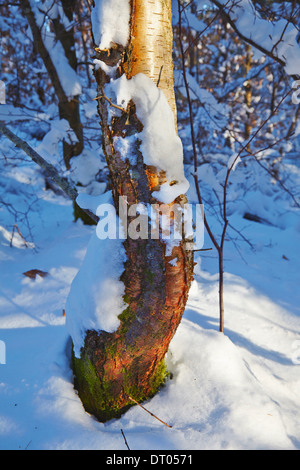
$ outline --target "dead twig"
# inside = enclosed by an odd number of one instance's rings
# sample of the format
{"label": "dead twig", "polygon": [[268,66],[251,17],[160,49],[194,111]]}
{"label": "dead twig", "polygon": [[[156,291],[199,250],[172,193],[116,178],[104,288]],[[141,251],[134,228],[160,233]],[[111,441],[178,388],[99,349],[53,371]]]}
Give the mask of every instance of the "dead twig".
{"label": "dead twig", "polygon": [[123,429],[121,429],[121,432],[124,439],[125,444],[129,451],[130,450],[131,450],[126,439],[125,435],[123,431]]}
{"label": "dead twig", "polygon": [[23,241],[26,248],[28,248],[28,245],[20,230],[17,225],[18,224],[14,224],[11,237],[10,243],[10,247],[14,246],[13,245],[13,240],[15,231],[16,229],[19,235]]}
{"label": "dead twig", "polygon": [[212,251],[212,248],[208,248],[204,249],[203,248],[201,249],[196,249],[192,251],[196,252],[200,252],[201,250],[201,252],[208,251]]}
{"label": "dead twig", "polygon": [[166,426],[170,428],[172,428],[172,426],[168,424],[159,418],[139,403],[133,398],[130,396],[127,397],[131,400],[145,411],[153,417],[157,419],[159,421]]}
{"label": "dead twig", "polygon": [[101,94],[103,95],[100,95],[93,99],[93,101],[96,100],[103,98],[108,102],[110,106],[120,110],[125,113],[127,113],[127,111],[123,108],[120,106],[114,104],[111,100],[111,99],[106,96],[107,95]]}
{"label": "dead twig", "polygon": [[33,440],[30,440],[24,449],[25,450],[27,450],[32,441]]}

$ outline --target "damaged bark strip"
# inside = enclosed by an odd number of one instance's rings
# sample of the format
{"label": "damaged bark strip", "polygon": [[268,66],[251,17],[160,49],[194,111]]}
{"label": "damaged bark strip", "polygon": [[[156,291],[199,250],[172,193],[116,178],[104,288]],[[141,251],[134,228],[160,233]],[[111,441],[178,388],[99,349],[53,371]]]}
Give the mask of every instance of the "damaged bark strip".
{"label": "damaged bark strip", "polygon": [[[73,367],[75,378],[75,386],[86,410],[97,417],[101,421],[117,418],[136,402],[141,402],[153,396],[163,384],[167,375],[164,359],[170,344],[183,315],[193,274],[193,254],[185,248],[184,236],[171,253],[167,252],[166,242],[161,239],[126,239],[124,243],[127,259],[121,279],[125,287],[124,300],[128,306],[119,317],[120,325],[114,333],[102,331],[87,331],[80,358],[73,357]],[[110,79],[100,67],[95,73],[97,83],[98,109],[102,131],[104,151],[109,169],[115,207],[118,212],[119,196],[126,197],[129,205],[138,203],[149,204],[161,204],[152,195],[153,188],[157,189],[166,181],[165,174],[154,167],[145,166],[140,148],[139,134],[143,128],[143,124],[137,119],[134,103],[130,102],[126,112],[110,121],[104,87]],[[127,79],[132,76],[135,69],[149,76],[151,67],[144,55],[137,42],[133,49],[131,40],[127,51],[117,46],[107,53],[95,50],[108,65],[114,56],[120,63],[119,71],[127,74]],[[159,8],[162,4],[167,5],[170,12],[171,1],[151,0],[133,0],[131,26],[135,31],[137,41],[139,24],[134,15],[141,8],[149,7],[152,13],[153,3]],[[114,147],[114,137],[124,138],[136,135],[135,140],[131,139],[130,156],[135,155],[134,159],[121,155]],[[162,15],[162,21],[157,20],[153,39],[173,32],[166,30]],[[187,203],[185,196],[179,196],[170,206]],[[165,83],[173,84],[173,71],[169,70],[170,75]],[[171,88],[170,97],[174,93],[173,86],[163,85]],[[140,54],[132,54],[135,48]],[[157,70],[160,70],[161,62],[158,62]],[[142,30],[140,34],[141,39],[144,34]],[[161,48],[165,43],[161,40]]]}

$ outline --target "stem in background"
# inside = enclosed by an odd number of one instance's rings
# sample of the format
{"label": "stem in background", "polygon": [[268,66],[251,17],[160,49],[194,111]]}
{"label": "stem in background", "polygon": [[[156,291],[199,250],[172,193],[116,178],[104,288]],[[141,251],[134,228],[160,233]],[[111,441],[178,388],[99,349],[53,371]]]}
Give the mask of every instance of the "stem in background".
{"label": "stem in background", "polygon": [[[78,195],[77,189],[65,178],[61,177],[61,176],[55,167],[48,162],[42,157],[28,144],[20,138],[7,128],[3,122],[0,122],[0,133],[4,135],[15,144],[16,147],[22,150],[36,163],[46,172],[47,176],[51,178],[64,192],[72,201],[75,201]],[[87,210],[82,209],[92,220],[96,222],[98,221],[98,217],[94,214]]]}
{"label": "stem in background", "polygon": [[[204,215],[204,225],[212,242],[216,249],[218,254],[219,278],[219,310],[220,324],[219,328],[220,332],[224,333],[224,251],[225,237],[229,222],[227,218],[227,191],[230,175],[240,157],[245,150],[248,156],[253,156],[258,163],[262,166],[260,162],[256,157],[256,153],[250,153],[250,145],[264,127],[277,112],[283,101],[293,92],[292,88],[279,102],[277,106],[272,109],[267,119],[262,122],[262,123],[249,139],[236,156],[231,166],[228,168],[223,188],[223,219],[224,223],[220,243],[218,243],[210,227],[205,214]],[[181,5],[180,0],[178,0],[179,24],[179,40],[181,55],[183,76],[186,92],[189,110],[189,116],[194,162],[194,174],[193,174],[197,196],[200,204],[203,204],[203,201],[200,190],[197,171],[198,169],[198,163],[192,108],[192,104],[189,91],[189,86],[186,73],[182,35],[182,14],[183,8]],[[220,7],[219,2],[214,1],[215,4]],[[299,205],[295,199],[293,198],[298,207]],[[279,181],[281,185],[283,184]]]}
{"label": "stem in background", "polygon": [[[66,119],[77,137],[77,142],[70,143],[63,139],[63,154],[66,168],[70,170],[70,158],[80,155],[84,146],[82,125],[80,119],[80,113],[78,96],[69,99],[62,84],[58,71],[58,64],[54,63],[49,52],[46,47],[43,38],[42,27],[39,27],[32,5],[29,0],[21,0],[20,5],[24,16],[27,20],[33,37],[35,47],[42,60],[47,71],[58,100],[59,119]],[[59,38],[65,52],[65,55],[71,67],[76,71],[77,62],[74,47],[75,44],[74,39],[73,28],[68,30],[60,23],[59,19],[52,19],[56,40]],[[65,13],[67,11],[67,16],[69,20],[73,17],[74,2],[70,2],[70,0],[63,0],[62,5]]]}
{"label": "stem in background", "polygon": [[[192,105],[189,91],[189,87],[186,73],[186,69],[184,57],[185,52],[183,47],[182,32],[182,9],[180,0],[178,0],[179,26],[179,41],[181,56],[183,77],[186,91],[189,110],[189,117],[194,161],[194,173],[193,175],[199,204],[203,204],[198,178],[198,162],[193,118]],[[224,226],[220,243],[219,245],[210,227],[204,212],[204,225],[208,233],[210,238],[218,253],[219,269],[219,331],[224,334],[224,264],[223,259],[225,236],[228,224],[228,220],[226,218],[226,203],[223,207],[224,215]],[[225,198],[224,201],[226,201],[226,186],[224,186],[224,194]]]}
{"label": "stem in background", "polygon": [[179,23],[179,41],[181,56],[183,77],[185,85],[189,110],[189,116],[191,133],[194,161],[194,169],[195,175],[197,172],[197,154],[195,138],[193,122],[192,106],[190,96],[189,88],[186,74],[186,70],[184,58],[184,54],[185,54],[183,46],[182,35],[182,12],[180,0],[178,0]]}
{"label": "stem in background", "polygon": [[[257,49],[265,55],[271,58],[285,68],[286,62],[278,57],[274,52],[274,48],[278,45],[281,40],[282,42],[283,35],[278,42],[273,47],[271,51],[270,51],[257,42],[255,42],[251,37],[246,37],[236,24],[236,22],[231,18],[230,13],[225,11],[226,6],[229,2],[224,5],[218,0],[211,0],[214,5],[218,7],[220,13],[227,23],[229,23],[235,32],[244,42],[249,44]],[[292,75],[292,78],[295,80],[299,79],[299,75]],[[291,20],[289,18],[287,25],[285,27],[285,31]]]}

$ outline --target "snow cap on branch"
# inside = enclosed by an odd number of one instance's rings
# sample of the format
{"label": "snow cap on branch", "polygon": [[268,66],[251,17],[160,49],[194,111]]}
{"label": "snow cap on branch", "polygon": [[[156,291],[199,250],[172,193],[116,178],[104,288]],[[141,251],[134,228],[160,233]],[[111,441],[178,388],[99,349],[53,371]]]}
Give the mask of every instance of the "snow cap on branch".
{"label": "snow cap on branch", "polygon": [[92,11],[91,17],[92,21],[92,28],[95,44],[101,49],[108,49],[115,43],[125,47],[127,44],[129,37],[130,6],[129,0],[95,0],[95,6]]}

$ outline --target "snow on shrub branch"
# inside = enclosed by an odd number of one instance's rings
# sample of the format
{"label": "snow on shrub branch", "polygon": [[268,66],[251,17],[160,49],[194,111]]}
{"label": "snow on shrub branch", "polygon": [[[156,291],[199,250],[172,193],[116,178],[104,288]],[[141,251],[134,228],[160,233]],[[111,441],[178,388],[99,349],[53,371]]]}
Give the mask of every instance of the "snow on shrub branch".
{"label": "snow on shrub branch", "polygon": [[300,75],[300,48],[297,40],[299,32],[290,20],[280,19],[276,22],[272,22],[262,18],[261,17],[250,0],[211,0],[225,14],[231,25],[243,38],[264,53],[277,59],[283,64],[288,75]]}
{"label": "snow on shrub branch", "polygon": [[55,19],[59,16],[60,20],[67,28],[71,27],[71,24],[63,12],[63,9],[60,2],[38,2],[38,5],[35,1],[30,0],[31,9],[34,14],[36,22],[42,33],[43,42],[55,67],[62,87],[66,96],[70,99],[73,97],[81,94],[82,90],[79,78],[75,71],[71,66],[68,61],[65,54],[64,49],[61,43],[52,32],[48,24],[49,20]]}

